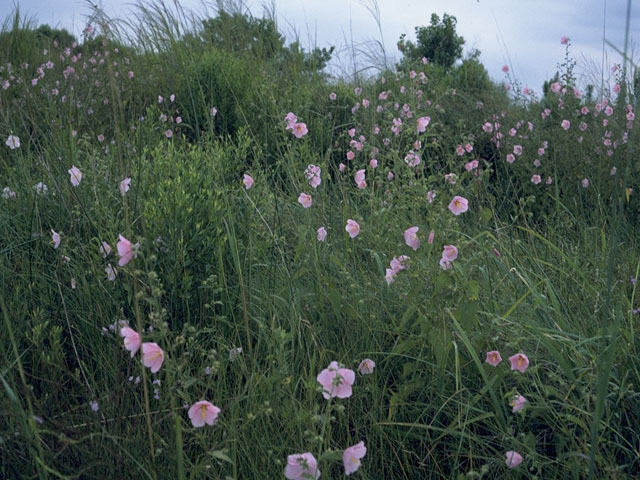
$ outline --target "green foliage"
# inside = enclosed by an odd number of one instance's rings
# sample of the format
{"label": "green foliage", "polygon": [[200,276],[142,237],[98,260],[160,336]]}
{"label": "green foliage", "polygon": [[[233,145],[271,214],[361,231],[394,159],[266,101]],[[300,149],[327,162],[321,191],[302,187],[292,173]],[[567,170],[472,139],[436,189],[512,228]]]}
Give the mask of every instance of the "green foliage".
{"label": "green foliage", "polygon": [[431,17],[429,26],[415,27],[416,43],[409,41],[405,41],[405,34],[401,35],[398,46],[403,55],[402,64],[417,62],[424,57],[430,61],[447,69],[451,69],[456,61],[462,57],[462,48],[465,39],[456,33],[456,27],[457,21],[455,17],[445,13],[441,20],[437,14],[433,13]]}
{"label": "green foliage", "polygon": [[[58,61],[67,45],[51,46],[45,55],[24,22],[2,34],[6,55],[31,56],[32,69],[13,61],[11,85],[0,90],[0,312],[4,320],[0,346],[5,365],[0,372],[0,477],[110,478],[115,471],[146,478],[281,478],[288,454],[313,451],[325,479],[341,477],[343,449],[364,440],[368,451],[358,474],[365,478],[541,478],[557,480],[588,477],[589,465],[602,478],[634,478],[639,462],[640,367],[637,335],[639,256],[637,245],[640,205],[633,180],[640,174],[633,153],[638,139],[623,99],[607,99],[614,112],[596,114],[592,101],[570,97],[575,85],[569,55],[557,78],[567,95],[547,91],[539,104],[492,84],[474,52],[461,62],[421,64],[421,54],[363,84],[329,77],[321,71],[333,52],[287,45],[270,20],[229,13],[204,22],[202,35],[154,14],[145,17],[146,42],[124,46],[109,35],[87,40],[77,51],[91,68]],[[365,357],[377,362],[373,375],[356,375],[352,397],[325,401],[315,378],[334,359],[354,371]],[[154,374],[124,348],[119,329],[126,324],[165,350],[163,367]],[[185,408],[205,398],[223,409],[215,425],[194,428]],[[122,266],[116,242],[121,234],[136,245],[137,256]],[[295,113],[310,131],[298,139],[284,126],[285,113]],[[532,363],[525,373],[510,371],[507,356],[525,352]],[[457,217],[446,207],[455,194],[469,199],[469,210]],[[445,245],[456,245],[459,255],[446,271],[439,263]],[[506,469],[505,451],[521,452],[525,463],[516,470]],[[417,225],[420,248],[409,248],[402,233]],[[311,163],[321,170],[321,183],[314,188],[304,172]],[[504,362],[494,368],[484,361],[485,352],[498,349]],[[56,64],[32,87],[36,68],[51,59]],[[348,219],[359,221],[362,230],[354,239],[344,231]],[[456,21],[446,16],[425,28],[431,34]],[[82,183],[73,187],[68,174],[73,165],[83,172]],[[528,398],[523,411],[511,412],[515,394]],[[9,133],[20,136],[21,146],[12,150],[5,142]],[[314,197],[310,209],[296,201],[302,191]],[[366,188],[357,188],[353,180],[360,169],[366,176]],[[422,162],[410,168],[404,158],[417,153]],[[517,144],[524,150],[512,163],[506,159]],[[387,270],[405,254],[403,270]],[[256,180],[249,190],[242,183],[244,173]],[[426,117],[430,123],[419,132],[416,119]],[[329,232],[323,242],[316,239],[319,226]],[[130,177],[130,190],[123,194],[118,186]],[[608,155],[603,141],[619,140]],[[61,234],[60,246],[53,245],[52,229]],[[55,34],[43,28],[47,43]],[[48,193],[35,189],[43,181]]]}

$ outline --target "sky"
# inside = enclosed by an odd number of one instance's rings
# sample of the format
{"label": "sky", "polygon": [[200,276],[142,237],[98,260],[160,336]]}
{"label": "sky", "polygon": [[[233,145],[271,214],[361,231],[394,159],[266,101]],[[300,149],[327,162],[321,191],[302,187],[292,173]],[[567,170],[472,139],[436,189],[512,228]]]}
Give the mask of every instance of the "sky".
{"label": "sky", "polygon": [[[611,65],[622,62],[621,55],[607,45],[603,57],[603,37],[621,50],[624,46],[627,0],[376,0],[304,0],[244,0],[245,7],[255,16],[262,16],[265,3],[275,12],[279,28],[288,40],[298,39],[306,48],[335,46],[340,55],[333,67],[353,72],[350,52],[358,51],[359,67],[379,65],[384,57],[380,48],[383,44],[389,65],[401,58],[396,45],[401,34],[405,33],[408,40],[413,40],[415,27],[429,24],[431,13],[453,15],[457,20],[457,33],[465,39],[465,53],[473,49],[481,50],[480,59],[494,80],[507,81],[501,69],[503,65],[508,65],[512,74],[521,84],[540,92],[542,83],[553,76],[565,57],[565,47],[559,43],[563,35],[571,39],[570,53],[579,62],[576,70],[585,83],[599,83],[604,64],[605,80],[610,77]],[[0,0],[0,18],[6,18],[18,3],[22,13],[33,17],[37,22],[66,28],[77,35],[85,25],[90,11],[89,2],[81,0]],[[119,18],[130,16],[136,0],[95,0],[110,17]],[[631,7],[630,49],[636,48],[640,27],[640,7],[637,0]],[[203,14],[205,6],[209,12],[215,12],[215,3],[198,0],[177,0],[182,7]],[[377,6],[379,24],[374,13]]]}

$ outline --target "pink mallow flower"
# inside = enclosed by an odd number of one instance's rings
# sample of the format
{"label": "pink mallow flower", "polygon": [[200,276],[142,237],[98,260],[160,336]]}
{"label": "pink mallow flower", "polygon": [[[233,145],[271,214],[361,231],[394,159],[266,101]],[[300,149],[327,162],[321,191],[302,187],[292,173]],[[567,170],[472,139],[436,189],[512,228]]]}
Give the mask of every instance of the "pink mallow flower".
{"label": "pink mallow flower", "polygon": [[61,238],[58,232],[57,232],[52,229],[51,228],[52,235],[52,239],[54,246],[55,249],[59,248],[61,242]]}
{"label": "pink mallow flower", "polygon": [[287,465],[284,472],[285,476],[288,480],[317,480],[320,476],[320,472],[317,467],[317,461],[311,453],[307,452],[302,454],[295,454],[287,456]]}
{"label": "pink mallow flower", "polygon": [[448,207],[451,212],[456,216],[467,211],[468,209],[468,201],[466,198],[459,196],[454,196]]}
{"label": "pink mallow flower", "polygon": [[327,400],[334,397],[343,398],[349,398],[352,394],[352,386],[355,381],[355,372],[349,369],[343,368],[335,361],[334,361],[329,364],[328,368],[323,370],[318,374],[317,379],[323,389],[322,395]]}
{"label": "pink mallow flower", "polygon": [[451,268],[451,263],[458,258],[458,249],[453,245],[446,245],[443,247],[443,251],[441,259],[439,263],[443,270],[447,270]]}
{"label": "pink mallow flower", "polygon": [[132,359],[140,347],[141,343],[141,339],[139,333],[128,327],[124,327],[120,330],[120,334],[124,339],[124,345],[126,350],[130,351],[131,355]]}
{"label": "pink mallow flower", "polygon": [[285,120],[287,124],[286,129],[288,130],[292,130],[297,121],[297,116],[291,112],[290,112],[285,116]]}
{"label": "pink mallow flower", "polygon": [[429,124],[431,119],[427,116],[423,117],[419,117],[417,120],[417,129],[418,133],[426,132],[426,128]]}
{"label": "pink mallow flower", "polygon": [[517,467],[522,463],[523,459],[521,455],[514,451],[510,451],[506,452],[506,463],[507,467],[511,469]]}
{"label": "pink mallow flower", "polygon": [[122,196],[124,197],[127,192],[129,191],[131,182],[131,178],[127,177],[120,182],[119,186],[119,190]]}
{"label": "pink mallow flower", "polygon": [[371,374],[373,373],[375,366],[375,362],[372,360],[367,358],[367,359],[362,360],[362,361],[359,365],[358,369],[360,373],[360,374],[364,375]]}
{"label": "pink mallow flower", "polygon": [[76,187],[79,185],[82,179],[82,173],[77,167],[73,166],[72,167],[72,168],[67,171],[70,175],[70,181],[73,186]]}
{"label": "pink mallow flower", "polygon": [[348,233],[350,237],[350,238],[354,238],[358,235],[360,231],[360,227],[358,223],[352,219],[348,219],[347,222],[345,229]]}
{"label": "pink mallow flower", "polygon": [[106,258],[111,252],[111,247],[107,242],[103,241],[99,249],[100,253],[104,254],[103,255],[103,258]]}
{"label": "pink mallow flower", "polygon": [[529,359],[524,353],[518,353],[508,358],[510,359],[511,365],[511,370],[518,370],[523,374],[529,366]]}
{"label": "pink mallow flower", "polygon": [[306,124],[301,122],[296,122],[292,127],[292,134],[298,138],[301,138],[307,134],[308,130]]}
{"label": "pink mallow flower", "polygon": [[418,249],[420,245],[420,241],[417,234],[419,227],[416,226],[408,228],[406,231],[405,229],[404,235],[405,243],[410,247],[414,249],[414,251]]}
{"label": "pink mallow flower", "polygon": [[245,189],[249,189],[253,186],[254,182],[254,179],[248,174],[244,174],[243,179],[243,183],[245,187]]}
{"label": "pink mallow flower", "polygon": [[510,405],[513,407],[513,413],[515,413],[523,409],[525,404],[526,402],[527,404],[527,399],[521,395],[516,395],[512,400]]}
{"label": "pink mallow flower", "polygon": [[486,363],[494,367],[496,367],[502,362],[502,358],[499,352],[497,351],[490,351],[486,353]]}
{"label": "pink mallow flower", "polygon": [[359,189],[363,189],[366,188],[367,184],[365,178],[365,171],[366,170],[362,169],[356,172],[354,176],[354,180],[356,184]]}
{"label": "pink mallow flower", "polygon": [[214,425],[221,410],[208,401],[198,401],[188,409],[188,415],[194,427],[201,427],[207,424],[211,426]]}
{"label": "pink mallow flower", "polygon": [[327,234],[325,227],[319,227],[317,231],[317,240],[321,242],[324,242],[326,238]]}
{"label": "pink mallow flower", "polygon": [[367,450],[365,446],[363,440],[357,444],[349,447],[343,452],[343,462],[345,470],[345,474],[348,476],[358,470],[361,464],[361,460],[366,454]]}
{"label": "pink mallow flower", "polygon": [[155,343],[152,342],[142,343],[142,348],[143,362],[144,366],[149,367],[152,373],[157,373],[161,367],[163,363],[164,359],[164,351]]}
{"label": "pink mallow flower", "polygon": [[299,194],[298,202],[305,208],[309,208],[312,204],[312,196],[303,192]]}
{"label": "pink mallow flower", "polygon": [[306,169],[304,173],[307,179],[310,186],[316,188],[320,185],[321,181],[321,167],[311,164],[309,164]]}
{"label": "pink mallow flower", "polygon": [[9,135],[5,143],[12,150],[13,150],[20,147],[20,141],[19,137],[13,135]]}
{"label": "pink mallow flower", "polygon": [[137,256],[136,246],[134,245],[127,239],[121,235],[119,235],[119,240],[117,243],[117,250],[120,257],[118,264],[120,267],[124,266],[131,261],[132,258],[136,258]]}

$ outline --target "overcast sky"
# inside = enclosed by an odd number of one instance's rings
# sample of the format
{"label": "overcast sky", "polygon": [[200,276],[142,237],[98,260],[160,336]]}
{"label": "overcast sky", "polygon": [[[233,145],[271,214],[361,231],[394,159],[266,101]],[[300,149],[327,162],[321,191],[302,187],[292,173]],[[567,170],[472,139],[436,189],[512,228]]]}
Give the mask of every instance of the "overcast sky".
{"label": "overcast sky", "polygon": [[[280,30],[291,41],[297,34],[303,46],[335,47],[343,52],[350,46],[360,46],[369,51],[376,42],[383,43],[390,61],[398,60],[397,42],[402,32],[413,40],[415,25],[428,25],[432,12],[441,16],[445,12],[458,18],[457,33],[465,38],[465,52],[475,47],[482,52],[481,60],[494,80],[503,81],[501,66],[507,64],[522,84],[540,92],[542,83],[556,72],[558,63],[564,61],[564,47],[559,43],[562,35],[570,37],[572,54],[578,61],[578,71],[599,79],[603,56],[603,34],[612,43],[623,49],[627,0],[378,0],[381,30],[367,7],[373,5],[372,0],[274,0]],[[90,10],[85,0],[0,0],[0,17],[6,18],[17,2],[22,11],[42,23],[64,27],[77,34],[84,26]],[[136,2],[132,0],[95,0],[111,16],[116,18],[126,16]],[[631,47],[635,46],[640,28],[640,6],[636,2],[631,11]],[[604,65],[608,76],[612,64],[623,60],[610,47],[606,47]],[[264,1],[244,0],[254,16],[262,16]],[[181,0],[179,5],[203,13],[201,0]],[[371,64],[360,54],[361,64]],[[343,54],[343,64],[348,64],[348,56]]]}

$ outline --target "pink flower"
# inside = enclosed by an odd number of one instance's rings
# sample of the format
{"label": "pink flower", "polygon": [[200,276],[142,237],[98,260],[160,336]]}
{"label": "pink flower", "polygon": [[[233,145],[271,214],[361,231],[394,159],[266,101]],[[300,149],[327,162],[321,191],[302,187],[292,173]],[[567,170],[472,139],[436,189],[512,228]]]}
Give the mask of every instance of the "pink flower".
{"label": "pink flower", "polygon": [[502,362],[501,354],[497,351],[490,351],[486,353],[486,358],[485,362],[489,364],[494,367],[495,367]]}
{"label": "pink flower", "polygon": [[109,244],[107,242],[103,241],[99,249],[100,253],[101,253],[103,254],[103,258],[105,258],[110,254],[112,249],[111,248]]}
{"label": "pink flower", "polygon": [[308,453],[289,455],[287,459],[287,465],[285,469],[285,477],[290,480],[308,480],[312,479],[317,480],[320,476],[320,472],[317,467],[317,461],[311,453],[307,452]]}
{"label": "pink flower", "polygon": [[213,117],[215,117],[217,114],[217,109],[216,107],[212,107],[210,111],[210,115]]}
{"label": "pink flower", "polygon": [[337,98],[337,94],[335,92],[331,92],[329,95],[329,98],[331,101],[335,101]]}
{"label": "pink flower", "polygon": [[347,160],[353,160],[355,157],[355,155],[353,151],[348,151],[346,155]]}
{"label": "pink flower", "polygon": [[389,285],[395,281],[395,276],[396,278],[397,272],[392,268],[387,268],[385,274],[385,279],[387,283],[387,285]]}
{"label": "pink flower", "polygon": [[515,413],[523,409],[525,404],[526,402],[527,404],[527,399],[524,397],[520,395],[516,395],[513,399],[511,403],[511,405],[513,408],[513,413]]}
{"label": "pink flower", "polygon": [[620,92],[621,88],[619,84],[616,84],[612,87],[612,91],[617,94]]}
{"label": "pink flower", "polygon": [[570,121],[565,119],[566,120],[562,120],[561,125],[562,127],[565,131],[569,129],[570,127]]}
{"label": "pink flower", "polygon": [[531,179],[531,182],[537,185],[537,184],[541,183],[541,179],[540,175],[536,174],[534,174]]}
{"label": "pink flower", "polygon": [[357,471],[361,464],[361,460],[366,454],[367,449],[366,448],[363,441],[362,441],[357,444],[349,447],[343,452],[343,462],[345,470],[345,473],[347,476]]}
{"label": "pink flower", "polygon": [[325,227],[319,227],[317,231],[317,240],[321,242],[324,242],[326,238],[327,234]]}
{"label": "pink flower", "polygon": [[504,73],[508,73],[509,71],[509,67],[506,65],[505,64],[502,68],[502,70]]}
{"label": "pink flower", "polygon": [[304,173],[307,179],[310,186],[316,188],[320,185],[321,181],[321,168],[312,164],[309,164],[306,169]]}
{"label": "pink flower", "polygon": [[317,380],[323,388],[322,396],[326,399],[335,397],[342,398],[349,398],[352,394],[352,386],[355,381],[355,372],[349,369],[341,368],[337,362],[333,361],[329,365],[327,369],[322,370],[320,374],[317,376]]}
{"label": "pink flower", "polygon": [[432,191],[428,191],[427,194],[427,199],[429,203],[432,203],[433,201],[436,197],[436,193]]}
{"label": "pink flower", "polygon": [[354,180],[356,184],[359,189],[365,189],[367,185],[365,179],[365,171],[366,170],[363,169],[359,170],[355,173]]}
{"label": "pink flower", "polygon": [[118,263],[119,266],[124,266],[131,261],[132,258],[136,258],[137,254],[135,246],[127,239],[121,235],[119,235],[119,240],[117,244],[118,255],[120,256]]}
{"label": "pink flower", "polygon": [[72,168],[67,171],[70,175],[70,181],[73,186],[76,187],[79,185],[82,179],[82,173],[77,167],[73,166],[72,167]]}
{"label": "pink flower", "polygon": [[511,153],[507,155],[506,160],[509,163],[514,163],[515,159],[515,156]]}
{"label": "pink flower", "polygon": [[445,245],[443,248],[442,259],[443,259],[449,262],[452,262],[457,259],[458,255],[458,250],[456,246],[452,245]]}
{"label": "pink flower", "polygon": [[254,179],[248,174],[244,174],[243,179],[243,183],[245,187],[245,189],[249,189],[253,186],[254,182]]}
{"label": "pink flower", "polygon": [[173,135],[173,133],[171,129],[167,129],[165,132],[165,136],[168,138],[171,138]]}
{"label": "pink flower", "polygon": [[514,451],[510,451],[506,452],[506,465],[510,468],[516,468],[522,463],[523,459],[521,455]]}
{"label": "pink flower", "polygon": [[375,366],[375,362],[372,360],[367,358],[367,359],[362,360],[358,368],[359,371],[362,375],[371,374],[373,373]]}
{"label": "pink flower", "polygon": [[465,164],[465,170],[470,171],[474,169],[478,168],[479,163],[478,160],[473,160]]}
{"label": "pink flower", "polygon": [[456,216],[467,211],[468,209],[468,201],[466,198],[459,196],[454,196],[448,207],[451,212]]}
{"label": "pink flower", "polygon": [[9,135],[5,143],[12,150],[13,150],[20,147],[20,141],[19,137],[13,135]]}
{"label": "pink flower", "polygon": [[109,263],[105,269],[105,272],[109,281],[115,281],[115,280],[117,274],[117,270],[110,264]]}
{"label": "pink flower", "polygon": [[288,130],[292,130],[294,125],[297,121],[297,116],[291,112],[288,112],[285,117],[285,120],[287,124],[286,129]]}
{"label": "pink flower", "polygon": [[510,359],[511,365],[511,370],[518,370],[523,374],[529,366],[529,360],[526,354],[518,353],[508,358]]}
{"label": "pink flower", "polygon": [[588,179],[586,178],[584,178],[581,183],[582,183],[583,188],[588,188],[590,183]]}
{"label": "pink flower", "polygon": [[429,124],[431,119],[427,116],[423,117],[419,117],[417,120],[417,129],[418,133],[426,132],[426,128]]}
{"label": "pink flower", "polygon": [[428,240],[428,244],[433,244],[434,239],[435,235],[434,231],[432,231],[429,233]]}
{"label": "pink flower", "polygon": [[299,194],[298,202],[305,208],[309,208],[312,204],[312,196],[303,192]]}
{"label": "pink flower", "polygon": [[131,352],[131,358],[133,358],[135,354],[139,349],[141,344],[141,340],[140,336],[137,332],[132,329],[128,327],[124,327],[120,330],[120,334],[124,339],[124,343],[125,349]]}
{"label": "pink flower", "polygon": [[54,246],[55,250],[56,249],[60,246],[61,240],[59,233],[58,233],[52,229],[51,228],[52,235],[52,239]]}
{"label": "pink flower", "polygon": [[124,198],[125,194],[129,191],[131,182],[131,178],[127,177],[120,182],[119,187],[120,193]]}
{"label": "pink flower", "polygon": [[393,272],[397,274],[398,272],[407,268],[405,264],[403,263],[405,262],[410,258],[406,255],[402,255],[398,257],[393,257],[392,261],[390,263],[391,268]]}
{"label": "pink flower", "polygon": [[99,134],[97,137],[97,138],[100,143],[104,142],[105,138],[103,134]]}
{"label": "pink flower", "polygon": [[347,222],[345,229],[348,233],[351,238],[355,238],[359,234],[360,230],[360,228],[359,224],[355,221],[351,219],[348,219]]}
{"label": "pink flower", "polygon": [[377,159],[370,159],[369,164],[369,166],[373,169],[377,168],[378,164],[378,163]]}
{"label": "pink flower", "polygon": [[513,149],[513,153],[518,156],[521,155],[523,150],[521,145],[514,145]]}
{"label": "pink flower", "polygon": [[342,163],[340,163],[339,166],[339,171],[342,172],[346,169],[346,165]]}
{"label": "pink flower", "polygon": [[221,410],[217,407],[207,401],[198,401],[188,409],[188,415],[194,427],[201,427],[207,424],[211,426],[214,425]]}
{"label": "pink flower", "polygon": [[449,173],[444,176],[444,180],[448,183],[452,185],[456,184],[457,180],[457,177],[455,173]]}
{"label": "pink flower", "polygon": [[[559,93],[562,89],[562,86],[560,82],[555,82],[550,85],[551,90],[555,93]],[[545,112],[546,114],[546,109]]]}
{"label": "pink flower", "polygon": [[387,175],[388,180],[393,180],[394,176],[394,173],[391,171],[389,171]]}
{"label": "pink flower", "polygon": [[142,344],[142,348],[143,362],[144,366],[149,367],[152,373],[158,372],[162,365],[164,360],[164,352],[156,343],[148,342]]}
{"label": "pink flower", "polygon": [[308,130],[306,124],[301,122],[297,122],[299,123],[295,123],[292,127],[292,134],[298,138],[301,138],[307,134]]}
{"label": "pink flower", "polygon": [[420,245],[419,237],[418,239],[417,234],[419,227],[415,226],[409,228],[405,230],[404,235],[405,243],[410,247],[414,249],[414,251],[418,249]]}
{"label": "pink flower", "polygon": [[562,36],[560,40],[560,43],[563,45],[567,45],[569,41],[569,38],[566,36]]}

